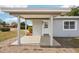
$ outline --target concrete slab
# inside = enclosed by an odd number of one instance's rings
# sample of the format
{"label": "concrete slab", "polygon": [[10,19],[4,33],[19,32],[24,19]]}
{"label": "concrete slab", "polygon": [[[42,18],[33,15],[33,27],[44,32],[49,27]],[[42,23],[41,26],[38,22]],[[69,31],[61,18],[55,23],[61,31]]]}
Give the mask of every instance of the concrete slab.
{"label": "concrete slab", "polygon": [[[50,37],[48,36],[42,36],[44,37],[38,36],[25,36],[21,37],[21,44],[28,45],[37,45],[46,46],[50,46]],[[53,40],[53,46],[61,46],[61,44],[54,39]],[[10,45],[18,45],[18,40],[17,40],[15,41]]]}
{"label": "concrete slab", "polygon": [[[41,36],[25,36],[21,37],[21,44],[39,44],[40,42]],[[17,40],[10,45],[18,45],[18,40]]]}

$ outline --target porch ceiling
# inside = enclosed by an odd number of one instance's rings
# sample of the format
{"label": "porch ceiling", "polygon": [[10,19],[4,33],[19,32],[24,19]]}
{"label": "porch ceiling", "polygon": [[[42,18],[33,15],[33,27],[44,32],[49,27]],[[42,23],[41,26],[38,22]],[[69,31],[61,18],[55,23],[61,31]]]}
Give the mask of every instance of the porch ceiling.
{"label": "porch ceiling", "polygon": [[53,13],[49,13],[45,12],[47,13],[42,12],[38,13],[40,12],[35,13],[37,12],[33,13],[35,12],[31,13],[26,12],[28,13],[26,13],[22,12],[24,13],[20,12],[18,12],[14,13],[16,12],[12,13],[9,12],[11,15],[18,16],[18,15],[22,17],[23,18],[27,19],[31,19],[35,18],[33,19],[38,18],[50,18],[52,16],[50,15],[55,16],[62,14],[60,12],[56,13],[55,12]]}

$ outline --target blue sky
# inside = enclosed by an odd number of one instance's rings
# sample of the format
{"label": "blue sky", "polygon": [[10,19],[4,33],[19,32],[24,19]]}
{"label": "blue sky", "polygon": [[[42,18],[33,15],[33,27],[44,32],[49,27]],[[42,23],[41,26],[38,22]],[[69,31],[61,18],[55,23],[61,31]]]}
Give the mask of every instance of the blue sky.
{"label": "blue sky", "polygon": [[[0,19],[1,19],[6,22],[8,23],[17,22],[18,18],[17,20],[17,17],[12,16],[7,13],[1,12],[0,13]],[[31,26],[32,24],[33,23],[29,20],[27,20],[27,24]],[[23,19],[21,19],[21,22],[26,21]]]}

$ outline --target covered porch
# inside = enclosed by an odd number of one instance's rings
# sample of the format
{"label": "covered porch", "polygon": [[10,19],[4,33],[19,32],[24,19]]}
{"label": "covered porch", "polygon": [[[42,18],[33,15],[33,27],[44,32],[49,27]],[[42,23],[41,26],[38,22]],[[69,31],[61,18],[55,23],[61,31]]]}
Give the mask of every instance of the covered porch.
{"label": "covered porch", "polygon": [[[45,17],[41,17],[42,15],[41,16],[37,15],[39,16],[38,19],[35,15],[36,18],[35,19],[33,15],[33,19],[30,15],[30,18],[25,18],[21,16],[18,16],[18,22],[17,33],[17,37],[16,41],[11,44],[12,45],[22,45],[20,44],[26,45],[31,44],[29,45],[34,45],[47,46],[53,46],[53,25],[52,27],[53,23],[53,16],[47,17],[43,18]],[[26,35],[27,33],[27,24],[26,23],[28,19],[31,19],[33,23],[32,29],[33,31],[32,32],[32,36],[28,36]],[[22,37],[21,38],[20,32],[21,28],[20,30],[20,18],[24,18],[25,20],[25,35]],[[49,26],[48,24],[48,29],[45,30],[45,33],[43,27],[45,26],[42,26],[44,22],[45,21],[50,21],[48,22]],[[39,24],[39,25],[38,26],[38,24]],[[41,25],[40,26],[40,24],[41,24]]]}
{"label": "covered porch", "polygon": [[[54,16],[60,15],[62,12],[67,12],[64,10],[28,10],[25,8],[21,9],[23,8],[16,8],[18,9],[12,8],[3,8],[1,9],[5,12],[8,12],[9,14],[17,17],[18,19],[17,35],[17,37],[16,41],[11,44],[19,45],[24,44],[31,43],[35,44],[33,43],[39,43],[37,44],[48,46],[46,45],[53,46],[54,42],[53,44],[53,22]],[[48,23],[49,24],[44,26],[46,27],[43,26],[38,26],[39,27],[37,28],[37,26],[36,27],[33,27],[33,32],[32,36],[26,36],[27,32],[26,31],[27,31],[26,27],[27,29],[27,24],[26,23],[28,19],[29,21],[29,19],[33,21],[36,21],[34,24],[37,23],[37,24],[36,25],[38,25],[37,20],[40,20],[42,22],[39,24],[43,24],[42,25],[48,22]],[[21,37],[20,34],[20,20],[21,18],[25,19],[25,34],[24,37]],[[40,29],[39,31],[40,31],[40,34],[41,35],[37,35],[38,32],[39,33],[38,30],[36,33],[36,30],[34,29]],[[47,28],[45,29],[43,28]],[[42,28],[39,28],[40,27]]]}

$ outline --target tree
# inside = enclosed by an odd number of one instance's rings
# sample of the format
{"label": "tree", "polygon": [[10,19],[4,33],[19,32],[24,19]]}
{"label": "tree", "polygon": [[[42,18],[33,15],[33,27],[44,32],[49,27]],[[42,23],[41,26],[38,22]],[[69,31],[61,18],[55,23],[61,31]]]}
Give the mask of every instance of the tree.
{"label": "tree", "polygon": [[68,13],[66,14],[69,16],[79,16],[79,8],[77,6],[76,8],[72,8],[72,10]]}
{"label": "tree", "polygon": [[0,20],[0,25],[1,25],[5,26],[6,24],[6,22],[1,19]]}
{"label": "tree", "polygon": [[21,22],[21,26],[25,26],[25,22]]}
{"label": "tree", "polygon": [[3,20],[2,24],[5,28],[6,23],[6,21],[5,23]]}
{"label": "tree", "polygon": [[21,25],[21,29],[25,29],[25,22],[21,22],[20,25]]}
{"label": "tree", "polygon": [[4,23],[3,22],[1,18],[0,20],[0,24]]}

